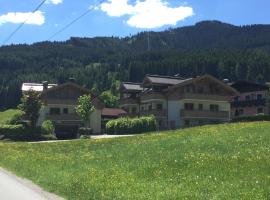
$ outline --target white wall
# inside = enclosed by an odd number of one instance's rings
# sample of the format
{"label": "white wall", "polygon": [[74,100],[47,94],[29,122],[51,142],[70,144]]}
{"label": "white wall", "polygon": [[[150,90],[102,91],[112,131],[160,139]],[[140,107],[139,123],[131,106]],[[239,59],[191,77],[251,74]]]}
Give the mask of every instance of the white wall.
{"label": "white wall", "polygon": [[168,104],[168,120],[170,124],[170,121],[175,121],[176,128],[180,128],[182,127],[181,123],[180,114],[180,110],[183,109],[183,104],[179,101],[170,101],[169,99]]}
{"label": "white wall", "polygon": [[96,133],[101,133],[101,117],[102,111],[100,110],[96,110],[91,114],[90,119],[90,126],[93,130],[93,133],[98,134]]}

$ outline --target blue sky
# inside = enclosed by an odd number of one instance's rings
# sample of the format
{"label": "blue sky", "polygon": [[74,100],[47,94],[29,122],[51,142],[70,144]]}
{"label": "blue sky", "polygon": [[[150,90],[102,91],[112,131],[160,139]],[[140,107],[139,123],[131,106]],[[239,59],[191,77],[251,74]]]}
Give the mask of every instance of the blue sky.
{"label": "blue sky", "polygon": [[30,43],[47,40],[52,35],[74,19],[75,19],[90,8],[94,9],[66,30],[51,40],[66,40],[73,36],[80,37],[111,36],[119,36],[121,37],[131,35],[141,31],[148,30],[160,31],[172,27],[178,27],[195,24],[197,22],[204,20],[218,20],[236,25],[255,24],[270,24],[270,0],[171,0],[106,0],[100,6],[97,0],[48,0],[35,14],[30,14],[42,0],[0,0],[0,45],[19,25],[19,24],[27,19],[26,23],[6,44]]}

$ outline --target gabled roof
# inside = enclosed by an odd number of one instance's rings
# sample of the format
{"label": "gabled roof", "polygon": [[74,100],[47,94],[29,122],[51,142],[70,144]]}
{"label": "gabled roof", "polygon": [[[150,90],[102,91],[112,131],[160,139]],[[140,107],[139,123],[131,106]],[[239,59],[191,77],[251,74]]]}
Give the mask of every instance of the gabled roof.
{"label": "gabled roof", "polygon": [[143,88],[142,88],[140,83],[124,82],[121,84],[121,89],[125,91],[130,91],[139,92],[143,91]]}
{"label": "gabled roof", "polygon": [[235,95],[239,95],[239,92],[237,90],[226,84],[222,81],[208,74],[195,78],[189,79],[187,79],[180,83],[176,85],[172,86],[165,90],[165,91],[169,91],[174,89],[182,87],[189,84],[206,78],[211,80],[224,87],[224,89],[226,89],[231,92]]}
{"label": "gabled roof", "polygon": [[79,90],[92,95],[93,97],[93,95],[90,90],[79,85],[75,83],[71,82],[66,82],[66,83],[50,88],[42,92],[41,96],[42,96],[46,94],[59,89],[67,86],[71,86],[76,88],[79,89]]}
{"label": "gabled roof", "polygon": [[43,97],[47,95],[48,93],[53,92],[57,90],[68,86],[69,87],[73,87],[81,91],[86,94],[90,94],[92,98],[92,102],[95,107],[99,109],[103,109],[104,107],[104,105],[98,97],[93,94],[90,90],[79,85],[75,83],[71,82],[67,82],[67,83],[62,84],[48,89],[44,91],[41,93],[41,97]]}
{"label": "gabled roof", "polygon": [[[28,91],[33,90],[33,91],[42,92],[44,88],[43,89],[43,84],[39,83],[23,83],[22,86],[21,90],[24,92]],[[57,84],[48,84],[48,89],[53,87],[57,86]]]}
{"label": "gabled roof", "polygon": [[107,116],[116,117],[124,115],[128,114],[127,113],[126,111],[122,109],[112,108],[104,108],[102,111],[102,116]]}
{"label": "gabled roof", "polygon": [[243,81],[238,81],[234,83],[232,83],[229,85],[241,93],[245,93],[259,91],[264,91],[269,90],[269,87],[267,85],[263,84],[256,83],[248,81],[247,81],[241,80]]}
{"label": "gabled roof", "polygon": [[176,76],[168,76],[152,75],[146,75],[143,81],[143,85],[163,85],[165,86],[174,85],[184,82],[186,80],[188,80],[182,77]]}

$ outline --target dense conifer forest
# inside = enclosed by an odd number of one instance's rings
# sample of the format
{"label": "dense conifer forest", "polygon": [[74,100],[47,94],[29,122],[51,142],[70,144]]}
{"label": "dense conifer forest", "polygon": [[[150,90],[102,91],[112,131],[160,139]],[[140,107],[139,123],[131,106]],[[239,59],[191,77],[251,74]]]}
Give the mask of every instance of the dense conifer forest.
{"label": "dense conifer forest", "polygon": [[[52,83],[63,83],[73,76],[80,85],[81,84],[97,93],[110,89],[113,95],[117,95],[117,88],[120,81],[141,81],[145,74],[173,75],[178,74],[185,77],[193,77],[207,73],[211,74],[221,79],[227,78],[233,81],[241,79],[263,82],[270,80],[270,25],[260,25],[236,26],[216,21],[203,21],[193,26],[171,29],[161,32],[143,32],[136,35],[124,38],[110,37],[82,38],[73,38],[64,42],[42,42],[29,45],[16,45],[4,46],[0,48],[0,109],[15,107],[19,102],[21,94],[20,90],[22,82],[41,82],[46,80]],[[148,39],[150,44],[148,47]]]}

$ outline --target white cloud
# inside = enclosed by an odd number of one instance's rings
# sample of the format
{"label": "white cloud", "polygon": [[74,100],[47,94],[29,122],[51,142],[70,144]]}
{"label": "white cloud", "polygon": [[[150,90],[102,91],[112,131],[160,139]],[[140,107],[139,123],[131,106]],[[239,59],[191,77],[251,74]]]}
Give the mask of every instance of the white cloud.
{"label": "white cloud", "polygon": [[12,23],[17,24],[25,22],[25,24],[34,25],[42,25],[46,22],[45,21],[44,13],[40,11],[36,11],[35,13],[29,12],[10,12],[6,14],[2,15],[0,15],[0,25],[7,23]]}
{"label": "white cloud", "polygon": [[47,0],[46,3],[48,4],[52,4],[56,5],[61,3],[64,1],[62,0]]}
{"label": "white cloud", "polygon": [[148,28],[148,29],[161,27],[165,25],[176,25],[178,21],[184,20],[188,17],[192,16],[194,13],[192,8],[187,6],[170,7],[167,1],[163,0],[150,0],[138,1],[133,5],[129,4],[129,0],[109,0],[109,2],[101,4],[101,10],[105,12],[110,16],[114,17],[129,16],[129,19],[127,20],[127,24],[133,27],[140,28]]}

